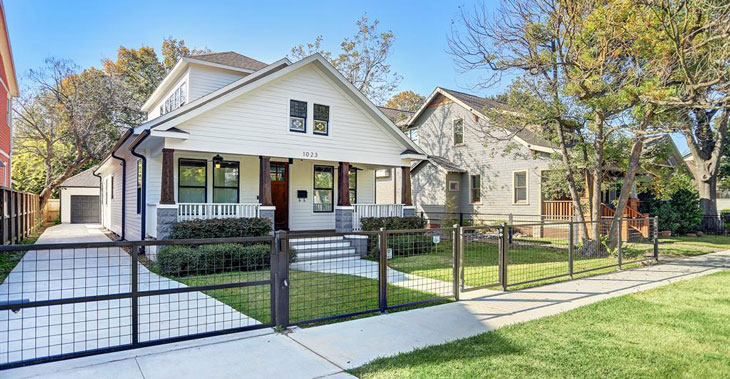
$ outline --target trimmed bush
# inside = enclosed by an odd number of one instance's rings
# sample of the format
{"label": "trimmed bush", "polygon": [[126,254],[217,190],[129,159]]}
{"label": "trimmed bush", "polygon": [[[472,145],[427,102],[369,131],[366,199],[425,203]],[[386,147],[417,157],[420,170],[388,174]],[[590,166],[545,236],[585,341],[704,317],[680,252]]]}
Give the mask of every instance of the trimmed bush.
{"label": "trimmed bush", "polygon": [[212,274],[233,271],[254,271],[268,268],[270,264],[270,244],[252,244],[248,245],[234,244],[210,244],[212,245],[188,246],[164,246],[157,254],[156,266],[161,274],[171,276],[186,276]]}
{"label": "trimmed bush", "polygon": [[[397,236],[388,236],[388,248],[392,249],[393,257],[419,255],[429,253],[435,245],[433,242],[433,236],[429,235],[401,235]],[[375,245],[370,251],[369,256],[372,259],[378,259],[380,253],[379,246],[376,242]]]}
{"label": "trimmed bush", "polygon": [[386,230],[398,230],[417,229],[421,229],[425,227],[426,221],[419,217],[367,217],[361,219],[362,227],[362,231],[376,231],[383,227]]}
{"label": "trimmed bush", "polygon": [[247,237],[253,237],[266,236],[270,234],[272,230],[271,220],[264,218],[233,218],[229,219],[215,219],[184,221],[176,223],[172,226],[172,230],[167,239],[193,239],[216,238]]}

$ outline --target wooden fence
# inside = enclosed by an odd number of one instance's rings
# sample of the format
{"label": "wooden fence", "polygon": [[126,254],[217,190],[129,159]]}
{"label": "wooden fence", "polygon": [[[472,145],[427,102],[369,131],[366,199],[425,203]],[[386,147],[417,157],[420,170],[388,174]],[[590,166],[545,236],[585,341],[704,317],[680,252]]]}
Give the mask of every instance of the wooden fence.
{"label": "wooden fence", "polygon": [[3,245],[12,244],[16,244],[28,236],[40,226],[41,220],[41,215],[40,204],[38,195],[17,191],[4,187],[0,187],[0,234]]}

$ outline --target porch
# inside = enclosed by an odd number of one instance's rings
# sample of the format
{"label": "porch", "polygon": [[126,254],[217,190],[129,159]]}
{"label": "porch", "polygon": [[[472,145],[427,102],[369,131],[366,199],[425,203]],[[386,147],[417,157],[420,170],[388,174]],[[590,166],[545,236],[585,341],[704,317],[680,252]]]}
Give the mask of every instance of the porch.
{"label": "porch", "polygon": [[410,171],[403,166],[403,204],[375,204],[375,171],[388,166],[349,162],[336,162],[313,159],[298,159],[208,152],[178,151],[163,148],[160,155],[149,158],[150,173],[159,172],[159,191],[153,187],[154,176],[150,176],[150,186],[146,206],[147,234],[154,238],[163,238],[168,234],[173,223],[181,221],[235,218],[269,218],[275,230],[305,231],[322,230],[342,232],[361,230],[361,219],[367,217],[386,217],[415,215],[410,194]]}
{"label": "porch", "polygon": [[[650,232],[650,215],[647,213],[642,213],[638,211],[640,201],[636,197],[631,197],[624,211],[621,232],[623,237],[626,238],[632,233],[639,233],[646,238]],[[572,200],[543,200],[541,208],[541,219],[548,221],[567,221],[574,220],[574,209]],[[601,219],[611,219],[615,217],[616,211],[606,203],[601,203]],[[585,211],[584,215],[587,220],[591,220],[591,212]],[[581,204],[586,204],[587,199],[581,199]]]}

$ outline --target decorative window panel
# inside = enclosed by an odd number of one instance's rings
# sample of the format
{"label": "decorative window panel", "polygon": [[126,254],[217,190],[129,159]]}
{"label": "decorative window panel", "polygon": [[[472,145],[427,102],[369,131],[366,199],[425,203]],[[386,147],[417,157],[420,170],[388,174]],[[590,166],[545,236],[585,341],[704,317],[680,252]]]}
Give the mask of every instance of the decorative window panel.
{"label": "decorative window panel", "polygon": [[302,132],[306,132],[307,107],[307,103],[305,102],[294,100],[290,100],[290,110],[289,125],[290,131]]}
{"label": "decorative window panel", "polygon": [[314,122],[313,131],[315,134],[328,135],[329,111],[329,106],[317,104],[314,104]]}

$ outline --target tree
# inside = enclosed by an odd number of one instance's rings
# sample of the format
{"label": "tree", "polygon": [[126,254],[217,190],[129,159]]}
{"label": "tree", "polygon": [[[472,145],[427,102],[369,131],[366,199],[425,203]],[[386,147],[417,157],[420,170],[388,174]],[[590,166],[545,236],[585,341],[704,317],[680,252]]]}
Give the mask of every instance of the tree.
{"label": "tree", "polygon": [[705,215],[717,215],[716,194],[724,145],[727,138],[730,113],[730,29],[730,4],[725,0],[688,0],[680,1],[658,0],[636,0],[637,4],[650,11],[652,30],[659,31],[644,40],[653,51],[651,63],[654,70],[665,73],[668,78],[668,96],[659,100],[646,96],[646,101],[670,107],[678,114],[678,131],[684,135],[694,160],[694,172],[702,209]]}
{"label": "tree", "polygon": [[401,80],[400,76],[395,72],[387,62],[392,50],[394,39],[392,31],[379,32],[377,28],[379,24],[378,20],[371,21],[364,15],[357,22],[358,32],[352,37],[345,37],[340,44],[340,52],[336,55],[322,48],[323,36],[318,36],[313,42],[297,45],[291,49],[290,54],[294,59],[301,59],[318,52],[329,61],[334,67],[364,95],[377,104],[382,104],[397,87]]}
{"label": "tree", "polygon": [[409,91],[403,91],[394,95],[385,103],[385,107],[401,110],[414,112],[418,110],[425,101],[425,97],[412,91],[408,90]]}
{"label": "tree", "polygon": [[131,100],[126,97],[128,92],[119,78],[92,67],[78,73],[78,67],[70,61],[52,59],[48,59],[45,66],[37,70],[31,70],[28,77],[33,85],[26,89],[14,108],[16,150],[20,155],[30,154],[41,161],[45,176],[39,195],[42,208],[62,182],[93,161],[101,159],[111,145],[117,140],[124,125],[118,124],[118,113],[127,107]]}
{"label": "tree", "polygon": [[196,48],[191,49],[187,47],[184,40],[179,40],[169,36],[163,40],[161,53],[163,58],[162,63],[164,65],[165,73],[169,73],[177,62],[182,58],[194,55],[209,53],[212,52],[207,47],[202,49]]}

